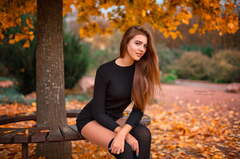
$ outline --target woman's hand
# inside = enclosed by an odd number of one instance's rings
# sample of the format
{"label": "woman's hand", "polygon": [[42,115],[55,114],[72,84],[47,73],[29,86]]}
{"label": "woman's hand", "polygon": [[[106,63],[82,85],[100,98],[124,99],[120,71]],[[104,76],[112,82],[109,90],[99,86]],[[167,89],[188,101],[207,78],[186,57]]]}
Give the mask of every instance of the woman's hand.
{"label": "woman's hand", "polygon": [[126,141],[129,145],[130,144],[131,147],[135,152],[136,150],[136,154],[139,155],[139,145],[137,139],[129,133],[126,137]]}
{"label": "woman's hand", "polygon": [[115,154],[119,154],[123,152],[124,152],[124,148],[125,136],[120,134],[117,134],[114,138],[112,143],[110,147],[111,153]]}

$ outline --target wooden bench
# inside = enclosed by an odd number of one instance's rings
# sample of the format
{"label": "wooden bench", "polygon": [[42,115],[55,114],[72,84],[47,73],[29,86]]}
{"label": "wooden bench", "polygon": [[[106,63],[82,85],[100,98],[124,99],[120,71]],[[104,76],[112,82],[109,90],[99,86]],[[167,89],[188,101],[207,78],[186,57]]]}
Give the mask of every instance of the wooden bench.
{"label": "wooden bench", "polygon": [[[78,140],[82,140],[84,139],[80,134],[77,129],[76,125],[66,125],[64,126],[59,128],[55,130],[51,130],[47,127],[42,127],[20,128],[0,128],[0,144],[22,144],[22,157],[23,159],[27,159],[28,157],[28,144],[31,143],[39,143],[54,142],[71,141]],[[19,114],[15,116],[0,116],[0,125],[22,121],[36,120],[36,113],[31,113],[33,114]],[[82,110],[77,109],[79,110],[68,110],[67,113],[67,117],[70,118],[76,118],[78,113]],[[149,125],[150,123],[150,117],[146,115],[144,115],[141,121],[141,123],[145,125]],[[124,117],[126,118],[129,116],[125,115]],[[129,113],[128,111],[127,114]]]}

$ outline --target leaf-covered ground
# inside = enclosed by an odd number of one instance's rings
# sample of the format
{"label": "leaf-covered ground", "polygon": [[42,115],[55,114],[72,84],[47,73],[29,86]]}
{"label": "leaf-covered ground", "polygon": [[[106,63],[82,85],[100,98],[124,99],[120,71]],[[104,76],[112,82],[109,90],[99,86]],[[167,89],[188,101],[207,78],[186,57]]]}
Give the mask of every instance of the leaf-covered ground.
{"label": "leaf-covered ground", "polygon": [[[145,113],[151,116],[152,121],[149,127],[152,133],[152,140],[151,153],[153,159],[240,159],[240,94],[225,93],[223,88],[218,85],[210,84],[207,85],[195,84],[190,85],[163,85],[161,93],[157,97],[156,103],[149,106]],[[114,159],[106,150],[87,141],[73,141],[72,144],[73,148],[72,157],[74,159]],[[0,105],[0,115],[6,114],[11,115],[22,112],[30,112],[35,111],[35,103],[29,106],[17,104],[12,104],[10,105]],[[21,145],[0,145],[0,158],[2,159],[6,158],[13,159],[21,158]],[[32,121],[30,122],[20,122],[13,124],[4,125],[4,127],[27,127],[36,123]],[[82,108],[86,103],[73,101],[66,104],[68,109],[75,108]],[[30,158],[34,158],[34,151],[36,144],[30,144]],[[75,124],[75,119],[68,119],[68,123]]]}

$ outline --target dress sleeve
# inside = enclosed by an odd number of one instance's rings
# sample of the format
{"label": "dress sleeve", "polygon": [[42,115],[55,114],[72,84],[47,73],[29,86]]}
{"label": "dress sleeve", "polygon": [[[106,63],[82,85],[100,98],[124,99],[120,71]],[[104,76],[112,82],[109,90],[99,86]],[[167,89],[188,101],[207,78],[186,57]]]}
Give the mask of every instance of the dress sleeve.
{"label": "dress sleeve", "polygon": [[139,109],[135,107],[133,107],[131,112],[126,122],[126,124],[128,124],[132,126],[133,128],[137,126],[142,118],[142,117],[144,113]]}
{"label": "dress sleeve", "polygon": [[[97,70],[95,80],[93,97],[91,109],[93,116],[93,117],[98,123],[111,130],[114,131],[115,128],[119,126],[119,124],[117,123],[110,117],[105,113],[105,100],[106,96],[107,84],[108,84],[106,78],[105,79],[103,74],[100,66]],[[106,75],[104,76],[106,77]]]}

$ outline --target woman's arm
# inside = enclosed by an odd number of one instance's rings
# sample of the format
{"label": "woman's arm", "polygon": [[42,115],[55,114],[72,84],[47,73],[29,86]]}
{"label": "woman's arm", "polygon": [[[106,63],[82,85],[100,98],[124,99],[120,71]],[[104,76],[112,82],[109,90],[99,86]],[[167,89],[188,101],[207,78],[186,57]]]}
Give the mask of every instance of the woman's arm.
{"label": "woman's arm", "polygon": [[[142,118],[143,114],[144,113],[140,110],[134,107],[133,107],[131,112],[128,118],[127,119],[123,119],[117,120],[117,123],[120,125],[114,129],[114,132],[118,133],[120,130],[123,132],[120,132],[126,136],[131,130],[133,128],[137,126]],[[124,130],[121,130],[122,129],[124,128]]]}
{"label": "woman's arm", "polygon": [[138,125],[142,118],[144,113],[139,109],[133,106],[132,110],[126,122],[126,124],[128,124],[132,126],[132,127],[136,127]]}

